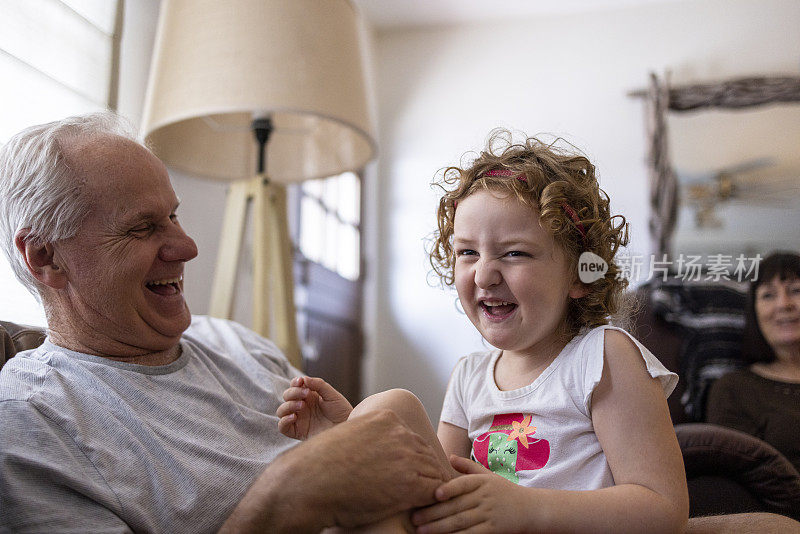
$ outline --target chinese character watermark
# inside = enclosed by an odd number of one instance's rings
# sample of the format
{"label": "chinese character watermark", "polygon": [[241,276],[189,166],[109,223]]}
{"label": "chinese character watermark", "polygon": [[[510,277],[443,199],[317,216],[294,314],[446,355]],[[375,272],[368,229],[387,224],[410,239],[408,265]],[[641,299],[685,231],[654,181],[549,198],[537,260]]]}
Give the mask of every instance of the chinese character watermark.
{"label": "chinese character watermark", "polygon": [[[712,282],[733,281],[742,282],[750,280],[757,281],[760,261],[764,258],[759,254],[751,257],[740,254],[736,257],[724,254],[712,254],[705,257],[705,262],[700,255],[681,254],[671,259],[665,254],[658,257],[651,255],[649,262],[645,262],[646,255],[623,255],[616,258],[618,268],[617,279],[625,279],[631,282],[638,282],[643,280],[642,276],[643,266],[648,265],[645,281],[655,279],[666,281],[671,278],[683,281],[701,281]],[[589,252],[584,252],[579,259],[579,277],[583,283],[590,283],[603,277],[608,269],[608,265],[598,256]]]}

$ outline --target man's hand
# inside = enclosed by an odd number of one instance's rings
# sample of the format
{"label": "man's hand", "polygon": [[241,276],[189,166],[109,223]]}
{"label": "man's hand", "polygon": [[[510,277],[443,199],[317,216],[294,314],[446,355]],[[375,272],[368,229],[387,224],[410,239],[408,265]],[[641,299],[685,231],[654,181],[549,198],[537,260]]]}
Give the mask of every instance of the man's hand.
{"label": "man's hand", "polygon": [[280,419],[278,425],[279,431],[288,437],[300,440],[304,440],[332,427],[337,424],[346,421],[353,409],[348,400],[329,384],[320,378],[308,377],[297,377],[292,380],[289,388],[284,391],[283,395],[284,403],[277,409],[276,414]]}
{"label": "man's hand", "polygon": [[325,431],[281,455],[257,479],[224,526],[222,532],[279,532],[316,531],[328,526],[354,527],[372,523],[416,507],[425,506],[435,502],[434,490],[450,477],[432,449],[419,435],[413,432],[392,411],[380,410],[354,418]]}
{"label": "man's hand", "polygon": [[525,488],[507,480],[471,460],[453,455],[450,459],[452,466],[463,475],[444,484],[436,490],[435,495],[439,503],[417,511],[412,516],[412,522],[417,528],[417,533],[445,533],[465,531],[483,533],[536,531],[536,527],[528,516],[531,510],[536,508],[536,502],[532,498],[530,488]]}

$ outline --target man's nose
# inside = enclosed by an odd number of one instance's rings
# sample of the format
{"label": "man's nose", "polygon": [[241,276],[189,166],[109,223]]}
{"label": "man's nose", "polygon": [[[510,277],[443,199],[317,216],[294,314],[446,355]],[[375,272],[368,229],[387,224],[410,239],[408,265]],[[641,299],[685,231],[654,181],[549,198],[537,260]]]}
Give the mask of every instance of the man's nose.
{"label": "man's nose", "polygon": [[188,236],[179,224],[175,224],[171,228],[165,243],[162,246],[159,252],[160,260],[170,262],[180,261],[187,262],[197,256],[198,252],[197,246],[194,240]]}
{"label": "man's nose", "polygon": [[494,286],[500,283],[502,279],[501,273],[497,268],[496,262],[490,259],[481,258],[475,265],[475,283],[479,288],[484,289]]}

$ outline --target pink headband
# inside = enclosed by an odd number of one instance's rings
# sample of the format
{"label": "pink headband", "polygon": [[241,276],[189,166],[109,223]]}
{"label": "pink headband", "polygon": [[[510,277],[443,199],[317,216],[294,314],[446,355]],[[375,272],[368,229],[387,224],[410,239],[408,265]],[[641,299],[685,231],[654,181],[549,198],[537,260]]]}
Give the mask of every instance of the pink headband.
{"label": "pink headband", "polygon": [[[575,224],[582,237],[582,240],[585,247],[588,247],[588,242],[586,230],[580,221],[580,219],[576,211],[570,206],[566,202],[562,202],[561,206]],[[527,183],[527,180],[524,174],[516,174],[515,172],[508,169],[497,169],[495,170],[490,170],[484,173],[484,176],[492,176],[513,177],[520,181]]]}

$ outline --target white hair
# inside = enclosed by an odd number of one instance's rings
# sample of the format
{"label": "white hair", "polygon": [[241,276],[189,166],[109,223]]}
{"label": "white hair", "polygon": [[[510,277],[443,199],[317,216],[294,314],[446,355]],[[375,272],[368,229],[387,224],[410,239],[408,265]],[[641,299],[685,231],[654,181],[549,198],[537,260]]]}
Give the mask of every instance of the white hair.
{"label": "white hair", "polygon": [[75,235],[89,210],[89,200],[83,192],[86,181],[84,177],[75,175],[64,160],[64,145],[71,139],[114,135],[136,141],[134,128],[120,116],[112,112],[97,112],[30,127],[13,136],[0,150],[0,244],[17,278],[39,299],[39,282],[31,275],[21,254],[15,246],[15,236],[20,230],[27,229],[29,238],[38,244],[52,243]]}

